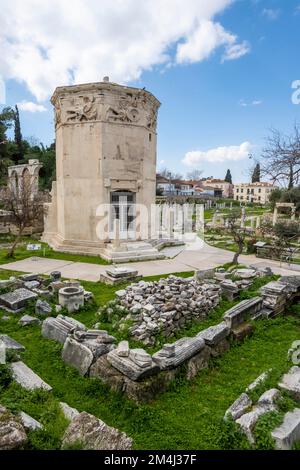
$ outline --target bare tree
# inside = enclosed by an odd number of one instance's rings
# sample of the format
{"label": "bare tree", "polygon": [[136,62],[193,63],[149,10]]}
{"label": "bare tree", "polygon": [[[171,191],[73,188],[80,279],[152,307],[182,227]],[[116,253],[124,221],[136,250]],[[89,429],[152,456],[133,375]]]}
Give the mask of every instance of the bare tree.
{"label": "bare tree", "polygon": [[276,129],[271,129],[271,134],[266,140],[266,146],[263,151],[261,173],[264,175],[269,176],[274,183],[278,183],[289,189],[300,183],[300,128],[298,123],[295,123],[292,133],[289,135],[285,135]]}
{"label": "bare tree", "polygon": [[17,229],[17,233],[12,245],[7,255],[9,257],[13,257],[16,248],[26,228],[29,228],[41,222],[43,217],[43,199],[41,195],[33,184],[31,177],[29,175],[21,177],[17,184],[9,184],[4,194],[3,207],[10,212],[10,222],[15,225]]}
{"label": "bare tree", "polygon": [[182,180],[183,178],[183,176],[181,174],[177,173],[175,173],[166,168],[164,168],[160,170],[159,173],[161,176],[167,179],[176,180]]}
{"label": "bare tree", "polygon": [[227,219],[227,228],[226,230],[229,235],[231,235],[238,248],[234,255],[232,263],[234,264],[238,264],[238,259],[244,248],[246,240],[247,232],[245,228],[241,228],[240,219],[241,221],[242,214],[240,210],[234,210],[228,215]]}
{"label": "bare tree", "polygon": [[201,175],[203,174],[203,171],[198,169],[191,170],[193,171],[188,172],[186,176],[188,180],[192,180],[195,181],[200,180]]}

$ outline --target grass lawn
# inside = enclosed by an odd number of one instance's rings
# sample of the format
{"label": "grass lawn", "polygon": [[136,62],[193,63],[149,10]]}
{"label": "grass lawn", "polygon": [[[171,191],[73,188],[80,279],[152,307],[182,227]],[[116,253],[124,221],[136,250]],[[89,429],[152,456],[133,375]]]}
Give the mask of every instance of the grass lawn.
{"label": "grass lawn", "polygon": [[[31,257],[35,256],[61,260],[99,264],[105,265],[110,263],[106,261],[99,256],[80,255],[69,253],[58,252],[49,247],[46,243],[41,242],[37,240],[33,240],[29,238],[25,238],[18,246],[12,259],[7,257],[8,248],[0,247],[0,265],[5,264],[9,262],[21,260]],[[41,244],[41,249],[34,251],[27,251],[26,246],[28,243],[32,243]],[[6,243],[7,238],[6,236],[5,241]],[[0,238],[0,244],[1,242],[1,236]]]}
{"label": "grass lawn", "polygon": [[[59,401],[67,402],[71,406],[94,414],[110,425],[118,428],[133,438],[135,449],[208,449],[249,448],[243,436],[229,434],[222,420],[225,411],[230,405],[258,375],[271,367],[277,372],[269,380],[268,387],[276,385],[278,377],[289,367],[287,360],[287,352],[293,340],[300,339],[300,309],[297,305],[289,315],[274,320],[257,322],[252,337],[239,344],[235,344],[223,357],[216,359],[209,369],[201,371],[193,381],[189,382],[179,376],[168,392],[159,396],[151,403],[144,405],[136,405],[123,396],[112,391],[99,380],[80,377],[77,371],[64,364],[60,357],[62,346],[56,342],[43,339],[38,326],[20,327],[18,321],[20,315],[12,316],[9,321],[0,321],[0,332],[8,334],[26,347],[26,351],[21,354],[22,360],[54,388],[52,392],[37,391],[29,392],[12,382],[7,388],[0,388],[0,404],[15,412],[23,410],[42,423],[46,430],[29,433],[28,449],[60,449],[61,439],[67,424],[58,406]],[[103,305],[114,296],[115,290],[121,288],[106,286],[98,283],[84,282],[84,287],[94,292],[97,305]],[[231,306],[231,301],[222,304],[207,321],[194,325],[180,334],[192,335],[201,329],[218,322],[225,310]],[[95,322],[97,307],[96,305],[75,316],[89,326]],[[243,292],[242,298],[253,297],[262,280],[258,279],[251,290]],[[7,272],[1,270],[0,277],[7,278]]]}

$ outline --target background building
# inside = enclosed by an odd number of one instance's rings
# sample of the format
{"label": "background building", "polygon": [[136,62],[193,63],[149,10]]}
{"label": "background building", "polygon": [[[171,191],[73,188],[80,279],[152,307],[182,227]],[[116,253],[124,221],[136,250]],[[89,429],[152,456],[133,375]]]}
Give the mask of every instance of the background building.
{"label": "background building", "polygon": [[242,183],[234,185],[234,199],[238,201],[265,204],[269,202],[269,198],[271,193],[274,188],[273,184],[268,182],[258,182],[254,183]]}

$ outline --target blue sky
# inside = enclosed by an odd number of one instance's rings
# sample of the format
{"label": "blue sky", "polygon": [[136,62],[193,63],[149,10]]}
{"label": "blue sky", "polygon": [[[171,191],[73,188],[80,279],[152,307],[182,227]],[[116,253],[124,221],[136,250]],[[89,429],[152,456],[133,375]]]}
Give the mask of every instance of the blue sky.
{"label": "blue sky", "polygon": [[[150,22],[146,1],[142,7],[138,0],[122,0],[124,11],[112,11],[106,0],[102,4],[103,18],[95,0],[86,0],[85,36],[87,40],[74,60],[75,41],[85,42],[80,38],[82,23],[76,16],[66,20],[67,10],[58,11],[56,26],[54,13],[51,8],[63,3],[50,2],[47,9],[30,16],[35,0],[26,0],[20,3],[20,22],[24,21],[31,32],[36,21],[36,34],[32,37],[26,32],[11,34],[11,28],[16,31],[18,18],[9,19],[18,0],[12,0],[10,8],[0,0],[2,15],[6,14],[6,24],[2,33],[3,38],[0,63],[0,73],[6,85],[6,104],[24,103],[20,112],[23,136],[33,136],[47,145],[54,139],[53,113],[49,98],[55,86],[74,82],[96,81],[106,75],[119,82],[147,88],[161,101],[158,124],[158,168],[166,167],[175,172],[185,174],[195,168],[203,171],[203,176],[224,177],[228,167],[231,171],[235,182],[248,180],[247,169],[251,163],[248,157],[249,151],[258,157],[271,125],[287,133],[296,119],[300,121],[300,106],[292,103],[292,82],[300,79],[299,53],[300,49],[300,0],[211,0],[214,8],[211,12],[203,0],[176,0],[177,6],[190,9],[190,13],[178,9],[168,15],[160,0],[154,0],[148,4],[157,3],[158,8]],[[126,25],[118,43],[116,35],[116,22],[122,21],[122,14]],[[112,53],[110,57],[98,48],[91,52],[89,44],[97,41]],[[94,30],[89,27],[89,12],[99,19]],[[56,29],[61,25],[68,30],[59,43]],[[106,29],[105,40],[97,34],[104,24]],[[74,10],[80,7],[81,0],[76,0]],[[171,15],[172,24],[166,20]]]}

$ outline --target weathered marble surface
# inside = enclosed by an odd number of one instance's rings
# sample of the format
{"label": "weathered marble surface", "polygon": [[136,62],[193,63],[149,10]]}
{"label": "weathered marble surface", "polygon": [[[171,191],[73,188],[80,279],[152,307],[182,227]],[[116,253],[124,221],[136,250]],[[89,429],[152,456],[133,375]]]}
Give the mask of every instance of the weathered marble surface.
{"label": "weathered marble surface", "polygon": [[49,391],[53,388],[45,382],[34,372],[25,364],[21,361],[17,362],[13,362],[11,365],[12,374],[14,379],[18,383],[23,387],[28,390],[33,390],[39,388]]}
{"label": "weathered marble surface", "polygon": [[13,312],[17,312],[21,310],[25,306],[28,301],[36,299],[38,296],[37,294],[27,289],[23,288],[19,288],[14,291],[4,294],[0,295],[0,305],[5,308]]}
{"label": "weathered marble surface", "polygon": [[[159,372],[159,368],[157,364],[153,361],[150,355],[143,350],[138,349],[131,349],[128,357],[123,357],[118,355],[115,350],[108,353],[107,358],[108,362],[115,368],[122,373],[127,377],[134,381],[141,380]],[[144,354],[141,353],[142,350]]]}
{"label": "weathered marble surface", "polygon": [[49,317],[43,322],[42,327],[42,336],[48,339],[52,339],[61,343],[64,344],[65,341],[68,335],[77,330],[85,331],[87,329],[85,325],[78,321],[70,317],[64,316],[60,314],[56,317]]}
{"label": "weathered marble surface", "polygon": [[195,337],[187,338],[182,338],[177,341],[171,345],[167,344],[159,351],[154,354],[153,357],[154,362],[158,364],[161,370],[163,370],[175,368],[201,351],[205,347],[205,343],[204,339],[200,335]]}
{"label": "weathered marble surface", "polygon": [[238,304],[227,311],[224,315],[224,320],[229,328],[231,329],[236,327],[250,318],[262,308],[262,298],[256,296],[255,298],[243,300]]}
{"label": "weathered marble surface", "polygon": [[114,428],[109,426],[96,417],[85,412],[79,414],[72,420],[65,433],[63,439],[62,447],[80,442],[85,450],[129,450],[132,448],[133,442],[126,434]]}
{"label": "weathered marble surface", "polygon": [[16,341],[12,338],[7,335],[3,334],[0,335],[0,340],[3,341],[4,344],[7,350],[11,350],[19,352],[21,352],[25,351],[25,347]]}
{"label": "weathered marble surface", "polygon": [[225,414],[225,418],[227,418],[231,416],[233,420],[236,420],[246,413],[246,412],[252,405],[252,401],[249,396],[245,393],[242,393],[237,399],[227,410]]}
{"label": "weathered marble surface", "polygon": [[294,410],[286,413],[282,424],[272,431],[271,435],[274,440],[276,444],[276,448],[280,450],[291,450],[294,444],[300,442],[300,408],[295,408]]}

